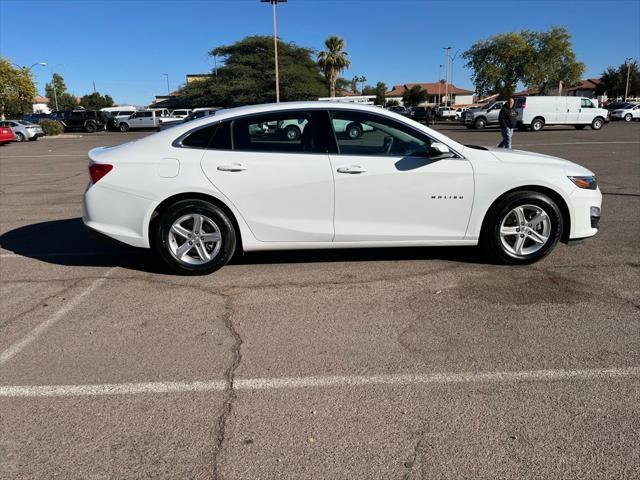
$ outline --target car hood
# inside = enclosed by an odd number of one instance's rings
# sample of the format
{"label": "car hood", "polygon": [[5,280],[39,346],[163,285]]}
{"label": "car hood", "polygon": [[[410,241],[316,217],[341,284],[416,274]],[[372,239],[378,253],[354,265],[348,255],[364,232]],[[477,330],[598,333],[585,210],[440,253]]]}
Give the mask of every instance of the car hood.
{"label": "car hood", "polygon": [[530,165],[556,167],[564,169],[570,175],[581,175],[586,176],[593,175],[593,172],[573,162],[561,158],[538,153],[519,150],[512,150],[493,147],[495,148],[486,148],[494,157],[503,162],[508,163],[516,163],[524,165]]}

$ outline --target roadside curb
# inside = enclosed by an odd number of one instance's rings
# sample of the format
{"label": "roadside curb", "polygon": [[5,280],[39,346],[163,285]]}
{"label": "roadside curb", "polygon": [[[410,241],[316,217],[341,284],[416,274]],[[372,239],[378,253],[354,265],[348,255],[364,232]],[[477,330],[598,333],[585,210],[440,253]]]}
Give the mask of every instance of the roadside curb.
{"label": "roadside curb", "polygon": [[48,136],[46,135],[42,137],[39,138],[41,139],[55,139],[74,138],[83,138],[83,135],[73,134],[60,134],[62,135]]}

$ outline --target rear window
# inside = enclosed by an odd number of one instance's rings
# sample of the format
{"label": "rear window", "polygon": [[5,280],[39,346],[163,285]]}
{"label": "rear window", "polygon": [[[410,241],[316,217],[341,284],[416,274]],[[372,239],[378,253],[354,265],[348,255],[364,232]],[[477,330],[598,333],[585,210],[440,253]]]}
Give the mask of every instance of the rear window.
{"label": "rear window", "polygon": [[523,104],[525,104],[526,100],[525,98],[521,97],[520,97],[515,100],[515,108],[522,108]]}
{"label": "rear window", "polygon": [[182,145],[191,148],[222,150],[231,150],[231,133],[230,122],[223,122],[221,123],[211,124],[192,133],[182,140]]}

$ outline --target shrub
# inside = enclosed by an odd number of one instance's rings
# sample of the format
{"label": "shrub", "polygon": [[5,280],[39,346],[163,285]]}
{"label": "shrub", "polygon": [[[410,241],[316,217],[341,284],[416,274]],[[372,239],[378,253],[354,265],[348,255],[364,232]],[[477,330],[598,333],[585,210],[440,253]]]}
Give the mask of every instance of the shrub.
{"label": "shrub", "polygon": [[40,124],[46,136],[53,136],[58,135],[64,132],[64,128],[59,122],[52,120],[46,119],[42,119]]}

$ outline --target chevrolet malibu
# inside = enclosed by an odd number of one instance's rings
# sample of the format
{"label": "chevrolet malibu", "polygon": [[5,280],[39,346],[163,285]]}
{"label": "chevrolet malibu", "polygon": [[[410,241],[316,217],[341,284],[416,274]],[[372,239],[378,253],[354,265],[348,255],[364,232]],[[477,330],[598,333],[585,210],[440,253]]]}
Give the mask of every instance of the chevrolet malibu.
{"label": "chevrolet malibu", "polygon": [[[560,240],[567,243],[596,235],[602,199],[594,173],[574,163],[541,154],[460,144],[441,134],[396,113],[378,108],[333,102],[296,102],[233,108],[122,145],[92,149],[89,153],[90,181],[83,198],[83,220],[87,227],[132,246],[151,248],[178,274],[206,274],[221,268],[238,251],[329,248],[481,245],[495,261],[508,264],[528,264],[547,256]],[[283,136],[278,129],[265,130],[259,126],[273,123],[299,125],[301,135]]]}

